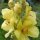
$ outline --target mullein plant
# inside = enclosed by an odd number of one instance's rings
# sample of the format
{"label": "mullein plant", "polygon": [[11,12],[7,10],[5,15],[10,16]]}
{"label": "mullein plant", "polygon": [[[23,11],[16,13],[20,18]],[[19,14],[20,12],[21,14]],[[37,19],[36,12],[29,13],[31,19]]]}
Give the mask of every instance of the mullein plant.
{"label": "mullein plant", "polygon": [[37,23],[36,18],[36,12],[32,11],[32,7],[30,6],[28,2],[25,1],[27,0],[9,0],[8,5],[9,7],[4,9],[3,8],[1,12],[2,12],[3,19],[5,19],[1,26],[2,29],[8,32],[5,34],[5,38],[7,38],[10,34],[11,36],[9,37],[13,38],[14,34],[16,36],[17,40],[31,40],[28,38],[29,36],[32,37],[37,38],[39,34],[39,30],[36,26]]}

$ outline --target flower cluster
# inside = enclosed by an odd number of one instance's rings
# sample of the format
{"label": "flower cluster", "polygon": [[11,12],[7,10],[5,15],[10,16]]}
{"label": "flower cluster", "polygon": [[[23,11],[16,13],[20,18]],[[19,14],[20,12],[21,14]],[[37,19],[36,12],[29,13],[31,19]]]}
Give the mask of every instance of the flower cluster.
{"label": "flower cluster", "polygon": [[8,33],[5,34],[5,38],[7,38],[11,33],[11,37],[13,37],[15,33],[16,38],[19,40],[29,40],[28,36],[36,38],[37,36],[38,38],[39,32],[39,31],[37,27],[36,26],[37,23],[36,18],[36,12],[32,11],[32,7],[28,5],[30,4],[27,2],[25,1],[27,0],[20,0],[12,1],[14,0],[9,0],[8,4],[9,8],[2,9],[2,15],[5,20],[4,21],[1,26],[2,29],[8,32]]}

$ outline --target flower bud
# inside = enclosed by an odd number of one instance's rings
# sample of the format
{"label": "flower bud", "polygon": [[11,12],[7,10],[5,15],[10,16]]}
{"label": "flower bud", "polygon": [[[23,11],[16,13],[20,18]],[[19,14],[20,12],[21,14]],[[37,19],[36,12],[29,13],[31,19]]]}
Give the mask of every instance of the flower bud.
{"label": "flower bud", "polygon": [[13,9],[14,5],[14,1],[13,0],[9,0],[8,5],[10,8],[11,9]]}
{"label": "flower bud", "polygon": [[19,2],[17,2],[14,7],[14,12],[20,14],[21,12],[21,4],[20,6]]}

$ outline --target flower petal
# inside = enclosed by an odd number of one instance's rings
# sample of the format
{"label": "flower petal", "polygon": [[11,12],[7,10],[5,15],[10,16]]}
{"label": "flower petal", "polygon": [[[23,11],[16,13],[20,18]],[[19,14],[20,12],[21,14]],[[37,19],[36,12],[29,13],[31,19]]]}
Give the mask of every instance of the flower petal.
{"label": "flower petal", "polygon": [[30,18],[30,19],[25,20],[23,24],[23,27],[28,27],[33,26],[37,24],[36,20]]}
{"label": "flower petal", "polygon": [[2,29],[6,31],[9,31],[12,27],[14,30],[14,27],[9,23],[8,22],[6,19],[1,26]]}
{"label": "flower petal", "polygon": [[17,40],[29,40],[29,38],[22,34],[21,34],[19,39]]}
{"label": "flower petal", "polygon": [[10,34],[11,33],[15,30],[11,28],[8,33],[5,34],[5,38],[7,38]]}
{"label": "flower petal", "polygon": [[18,20],[13,16],[10,20],[10,24],[14,25],[15,22],[16,24]]}
{"label": "flower petal", "polygon": [[30,11],[29,13],[29,17],[30,16],[34,19],[36,19],[36,12],[32,11]]}
{"label": "flower petal", "polygon": [[21,34],[21,32],[17,30],[14,31],[16,37],[17,37],[18,40]]}
{"label": "flower petal", "polygon": [[24,20],[23,26],[25,26],[36,25],[37,23],[36,19],[36,15],[35,12],[31,11],[30,11],[28,16],[26,16],[26,20]]}
{"label": "flower petal", "polygon": [[34,26],[28,29],[28,36],[36,38],[37,36],[38,38],[39,32],[39,31],[37,27]]}
{"label": "flower petal", "polygon": [[2,12],[3,18],[8,20],[9,19],[12,17],[13,17],[13,12],[14,14],[13,10],[11,10],[7,8],[3,9],[2,8]]}
{"label": "flower petal", "polygon": [[14,32],[18,40],[29,40],[29,38],[22,34],[20,31],[17,30]]}

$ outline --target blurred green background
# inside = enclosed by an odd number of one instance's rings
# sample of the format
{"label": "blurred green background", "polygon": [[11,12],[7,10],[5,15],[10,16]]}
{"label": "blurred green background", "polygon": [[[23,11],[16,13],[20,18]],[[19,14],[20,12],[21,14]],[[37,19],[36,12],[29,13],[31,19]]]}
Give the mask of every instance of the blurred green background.
{"label": "blurred green background", "polygon": [[[11,37],[10,39],[10,35],[8,38],[5,38],[4,36],[6,32],[5,31],[1,29],[1,25],[4,20],[2,17],[1,12],[2,9],[8,7],[7,2],[8,4],[8,0],[0,0],[0,40],[13,40]],[[32,7],[33,11],[36,11],[37,17],[37,23],[38,21],[37,26],[39,29],[40,32],[40,0],[27,0]],[[40,40],[40,34],[39,32],[39,37],[37,38],[33,38],[29,37],[30,39],[31,40]],[[14,39],[15,40],[15,37]]]}

